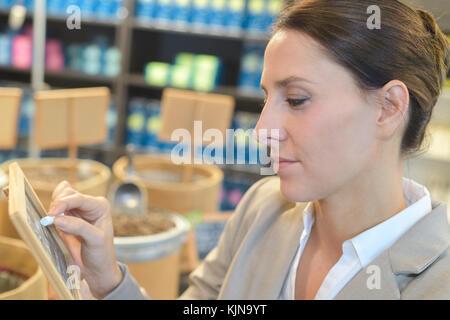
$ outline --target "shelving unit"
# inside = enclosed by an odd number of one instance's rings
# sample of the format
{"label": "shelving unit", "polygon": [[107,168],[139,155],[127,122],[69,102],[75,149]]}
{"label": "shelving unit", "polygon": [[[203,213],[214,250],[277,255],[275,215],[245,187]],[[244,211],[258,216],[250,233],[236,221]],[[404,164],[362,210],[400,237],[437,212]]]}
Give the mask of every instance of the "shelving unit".
{"label": "shelving unit", "polygon": [[[266,43],[270,37],[264,34],[241,32],[229,32],[195,27],[187,25],[181,26],[174,24],[167,25],[150,21],[144,21],[135,17],[134,12],[136,0],[126,0],[125,5],[125,11],[129,14],[115,20],[82,17],[81,30],[65,30],[66,17],[49,14],[47,18],[48,32],[55,33],[68,42],[89,37],[93,30],[106,33],[114,38],[114,46],[118,48],[122,54],[121,71],[120,75],[116,77],[108,77],[97,75],[91,75],[69,70],[59,71],[46,71],[45,80],[50,86],[67,87],[83,87],[104,85],[110,87],[117,107],[118,120],[114,145],[110,147],[100,146],[83,147],[84,151],[106,153],[113,158],[121,156],[124,151],[122,147],[125,141],[126,123],[129,99],[137,95],[150,98],[160,98],[164,88],[150,85],[145,80],[143,73],[144,63],[151,61],[159,61],[172,62],[174,54],[180,51],[186,51],[197,53],[214,54],[222,58],[224,65],[223,84],[217,87],[214,92],[233,96],[236,100],[236,110],[259,113],[263,100],[262,92],[241,92],[237,87],[241,55],[244,43],[249,42]],[[0,72],[5,78],[15,81],[29,82],[30,76],[30,71],[0,65]],[[7,19],[9,11],[0,9],[0,22]],[[32,18],[32,14],[28,13],[26,18],[29,23]],[[440,108],[442,113],[449,109]]]}
{"label": "shelving unit", "polygon": [[[189,45],[183,47],[184,51],[197,53],[214,54],[224,59],[224,85],[217,87],[214,92],[234,96],[237,102],[236,109],[251,112],[259,112],[263,97],[262,93],[250,92],[243,92],[237,89],[237,84],[241,52],[244,42],[255,42],[264,43],[268,41],[269,36],[262,34],[252,34],[244,32],[228,32],[188,26],[179,27],[172,25],[143,21],[134,17],[135,0],[127,0],[125,4],[125,11],[129,14],[118,20],[90,18],[81,17],[81,30],[63,30],[60,25],[65,23],[67,18],[63,16],[47,15],[47,26],[54,26],[51,32],[58,34],[66,41],[77,40],[94,28],[99,29],[114,35],[114,44],[122,53],[121,72],[118,77],[108,77],[96,75],[91,75],[69,70],[57,72],[46,70],[45,75],[45,80],[50,86],[69,87],[74,86],[81,87],[101,85],[105,85],[110,87],[114,96],[118,115],[118,120],[115,141],[115,147],[120,149],[125,140],[127,107],[129,99],[134,96],[141,96],[160,99],[163,88],[147,84],[143,75],[143,63],[151,61],[162,61],[173,58],[173,54],[177,52],[180,46],[180,38]],[[0,66],[0,72],[6,76],[9,80],[29,82],[30,71],[6,66]],[[10,11],[0,9],[0,19],[6,19]],[[33,14],[27,13],[26,21],[30,22]],[[142,39],[148,39],[148,41],[138,41]]]}

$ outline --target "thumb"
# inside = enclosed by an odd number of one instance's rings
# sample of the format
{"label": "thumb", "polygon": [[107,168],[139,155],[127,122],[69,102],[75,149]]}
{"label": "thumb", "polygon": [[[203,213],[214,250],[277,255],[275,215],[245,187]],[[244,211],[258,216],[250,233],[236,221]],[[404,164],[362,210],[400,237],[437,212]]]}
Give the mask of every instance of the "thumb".
{"label": "thumb", "polygon": [[80,237],[84,241],[87,246],[97,246],[102,244],[102,238],[103,240],[102,232],[92,225],[83,219],[71,216],[57,216],[54,221],[54,225],[59,229],[66,233],[74,235]]}

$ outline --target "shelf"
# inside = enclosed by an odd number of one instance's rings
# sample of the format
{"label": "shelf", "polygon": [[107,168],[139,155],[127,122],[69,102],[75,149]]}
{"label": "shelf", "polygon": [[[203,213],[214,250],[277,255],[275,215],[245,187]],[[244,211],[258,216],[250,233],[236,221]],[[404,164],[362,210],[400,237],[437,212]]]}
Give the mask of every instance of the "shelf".
{"label": "shelf", "polygon": [[[111,84],[115,82],[117,78],[115,77],[110,77],[98,75],[91,75],[67,69],[62,71],[53,71],[45,70],[45,77],[73,80],[82,81],[88,81],[97,82],[103,84]],[[10,66],[0,66],[0,72],[6,72],[27,75],[31,73],[30,69],[21,69]],[[0,79],[1,80],[7,80],[5,79]]]}
{"label": "shelf", "polygon": [[[93,26],[115,27],[117,27],[122,22],[119,20],[113,20],[108,18],[94,17],[95,16],[89,17],[83,17],[83,14],[81,17],[81,30],[84,23]],[[51,14],[47,14],[47,19],[48,21],[59,22],[66,22],[67,18],[66,16],[57,15]]]}
{"label": "shelf", "polygon": [[164,23],[147,20],[135,19],[133,21],[133,27],[136,29],[152,31],[161,31],[171,33],[175,33],[208,37],[215,38],[233,40],[243,40],[263,42],[267,42],[269,39],[269,35],[262,33],[250,33],[244,30],[240,31],[236,31],[224,30],[212,28],[208,28],[204,26],[197,26],[188,24]]}
{"label": "shelf", "polygon": [[[81,17],[81,25],[85,24],[97,26],[113,27],[117,27],[122,22],[119,20],[113,20],[108,18],[94,17],[96,16],[88,17],[83,17],[83,14]],[[47,14],[47,22],[66,22],[68,16],[53,14]],[[2,8],[0,11],[0,15],[7,16],[9,15],[10,11]],[[26,17],[30,19],[33,18],[33,13],[28,11],[27,10]]]}
{"label": "shelf", "polygon": [[[253,92],[244,91],[234,87],[221,86],[212,91],[211,93],[223,94],[233,96],[237,100],[246,100],[256,102],[261,102],[265,99],[262,93],[260,94]],[[143,76],[139,74],[129,74],[126,78],[128,85],[156,90],[160,90],[162,91],[165,87],[156,86],[148,84]]]}
{"label": "shelf", "polygon": [[[30,74],[30,69],[22,69],[10,66],[2,65],[0,65],[0,72],[9,72],[14,73],[27,75]],[[2,79],[0,79],[0,80],[4,80]]]}
{"label": "shelf", "polygon": [[71,70],[57,71],[52,71],[46,70],[45,73],[45,77],[55,77],[72,80],[89,81],[90,81],[107,84],[112,84],[116,81],[117,77],[113,77],[98,75],[92,75],[83,73],[76,71]]}

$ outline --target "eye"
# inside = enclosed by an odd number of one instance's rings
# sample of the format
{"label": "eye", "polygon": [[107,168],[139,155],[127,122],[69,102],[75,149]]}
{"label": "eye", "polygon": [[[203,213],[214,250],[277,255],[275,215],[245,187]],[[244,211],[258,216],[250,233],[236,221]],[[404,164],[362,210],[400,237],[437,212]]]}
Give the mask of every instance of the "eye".
{"label": "eye", "polygon": [[287,98],[285,101],[292,107],[297,107],[302,105],[309,100],[309,98],[295,99]]}

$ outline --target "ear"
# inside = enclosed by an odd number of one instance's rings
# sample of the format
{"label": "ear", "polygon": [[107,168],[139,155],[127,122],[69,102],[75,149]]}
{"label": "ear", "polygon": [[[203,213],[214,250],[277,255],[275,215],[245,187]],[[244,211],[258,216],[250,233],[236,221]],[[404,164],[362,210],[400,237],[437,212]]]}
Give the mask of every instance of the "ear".
{"label": "ear", "polygon": [[402,81],[396,80],[392,80],[386,84],[383,88],[379,89],[378,96],[378,105],[379,109],[377,121],[376,123],[378,127],[379,138],[386,140],[391,138],[399,129],[403,128],[403,123],[406,121],[409,104],[409,92],[406,86]]}

